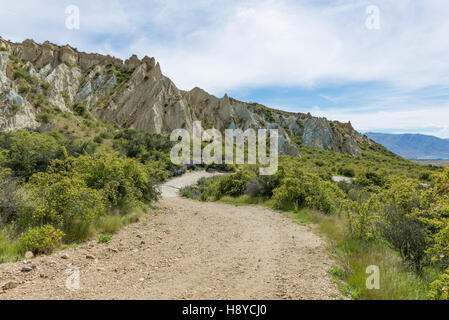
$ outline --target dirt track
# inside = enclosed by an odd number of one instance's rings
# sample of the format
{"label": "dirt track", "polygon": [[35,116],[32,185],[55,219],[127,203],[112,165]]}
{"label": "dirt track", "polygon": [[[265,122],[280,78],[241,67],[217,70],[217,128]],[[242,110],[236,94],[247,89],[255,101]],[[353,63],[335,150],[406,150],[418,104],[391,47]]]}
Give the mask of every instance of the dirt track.
{"label": "dirt track", "polygon": [[[240,207],[219,203],[205,203],[177,197],[174,190],[184,185],[191,184],[204,174],[195,173],[169,182],[162,189],[164,197],[157,205],[157,210],[152,211],[140,221],[119,231],[108,244],[102,244],[92,241],[76,248],[60,251],[51,256],[35,258],[30,262],[37,267],[29,273],[20,272],[24,262],[0,265],[0,299],[332,299],[339,293],[327,272],[330,266],[324,247],[324,242],[306,227],[297,224],[283,214],[259,207]],[[71,266],[78,268],[80,276],[80,289],[70,290],[66,286],[66,279],[74,272],[64,273]],[[8,282],[16,284],[16,288],[1,291],[1,286]]]}

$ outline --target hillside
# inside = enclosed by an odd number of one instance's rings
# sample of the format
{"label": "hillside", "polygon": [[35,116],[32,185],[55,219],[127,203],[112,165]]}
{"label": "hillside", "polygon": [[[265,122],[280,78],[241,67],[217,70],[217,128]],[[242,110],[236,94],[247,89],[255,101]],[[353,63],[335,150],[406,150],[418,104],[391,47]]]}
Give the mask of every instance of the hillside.
{"label": "hillside", "polygon": [[427,135],[417,134],[395,134],[373,133],[365,133],[369,138],[384,146],[395,153],[407,159],[421,159],[425,160],[438,159],[449,159],[449,140]]}
{"label": "hillside", "polygon": [[[30,40],[17,44],[0,40],[0,265],[0,299],[55,297],[76,299],[111,298],[280,298],[337,298],[333,279],[344,298],[365,299],[449,299],[441,288],[449,288],[448,231],[448,190],[449,171],[435,166],[425,166],[406,160],[354,130],[351,125],[299,113],[292,113],[271,109],[256,103],[245,103],[229,97],[218,98],[198,88],[188,91],[179,90],[162,72],[154,58],[139,59],[134,56],[124,62],[109,56],[81,53],[69,46],[59,47],[47,42],[41,45]],[[271,176],[260,175],[260,165],[174,164],[170,159],[171,142],[166,134],[177,128],[192,129],[194,120],[200,120],[204,128],[279,128],[283,155],[279,157],[278,170]],[[80,291],[71,291],[62,272],[66,267],[77,267],[82,275]],[[377,266],[382,270],[379,290],[369,290],[366,285],[367,266]],[[179,191],[186,199],[168,197],[166,190]],[[169,178],[189,178],[188,183],[177,184]],[[116,296],[118,286],[132,288]],[[188,172],[201,179],[193,184]],[[231,173],[211,177],[217,170]],[[225,279],[229,285],[224,287],[221,279]],[[321,234],[328,242],[321,242]]]}
{"label": "hillside", "polygon": [[167,134],[177,128],[185,128],[191,131],[194,121],[200,120],[204,128],[215,128],[222,130],[229,128],[280,128],[280,149],[283,154],[298,155],[297,145],[302,144],[306,146],[357,156],[362,154],[359,143],[373,143],[354,130],[350,123],[342,123],[312,116],[304,113],[292,113],[271,109],[259,104],[242,102],[226,96],[218,98],[198,88],[188,91],[179,90],[171,80],[163,75],[159,63],[153,58],[145,57],[140,61],[135,55],[125,61],[110,56],[82,53],[67,45],[60,47],[48,42],[38,44],[31,40],[26,40],[22,43],[11,43],[0,38],[0,131],[10,131],[27,128],[50,127],[57,125],[51,118],[53,112],[88,113],[97,119],[112,123],[121,128],[131,128],[156,133]]}

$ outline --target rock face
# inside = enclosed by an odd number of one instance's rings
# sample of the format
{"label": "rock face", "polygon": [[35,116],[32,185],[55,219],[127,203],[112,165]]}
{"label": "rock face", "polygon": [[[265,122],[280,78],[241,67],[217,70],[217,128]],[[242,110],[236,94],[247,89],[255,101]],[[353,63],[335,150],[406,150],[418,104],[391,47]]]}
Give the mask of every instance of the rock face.
{"label": "rock face", "polygon": [[[37,116],[49,107],[56,107],[65,112],[71,112],[74,105],[83,105],[94,116],[102,120],[112,121],[123,127],[166,134],[177,128],[192,130],[194,121],[201,121],[204,129],[215,128],[221,131],[228,128],[253,129],[264,128],[279,129],[281,153],[297,155],[298,151],[295,145],[299,143],[309,146],[357,156],[362,155],[358,143],[369,140],[355,131],[351,125],[314,117],[309,114],[285,112],[268,108],[259,104],[242,102],[228,97],[217,98],[198,88],[186,92],[178,89],[171,80],[163,75],[159,64],[152,58],[146,57],[140,60],[134,55],[125,61],[109,56],[82,53],[67,45],[62,47],[46,42],[40,45],[31,40],[26,40],[22,43],[11,43],[0,38],[0,131],[7,131],[38,127]],[[45,107],[40,101],[45,98]]]}

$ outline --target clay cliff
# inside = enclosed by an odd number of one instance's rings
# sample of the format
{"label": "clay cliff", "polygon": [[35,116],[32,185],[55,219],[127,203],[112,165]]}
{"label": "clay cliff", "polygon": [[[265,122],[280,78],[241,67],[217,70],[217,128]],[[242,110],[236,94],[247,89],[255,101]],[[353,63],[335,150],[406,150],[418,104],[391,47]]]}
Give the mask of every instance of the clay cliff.
{"label": "clay cliff", "polygon": [[273,109],[259,104],[239,101],[227,96],[218,98],[197,87],[189,91],[183,91],[177,88],[173,82],[162,74],[160,65],[154,58],[146,57],[141,60],[134,56],[125,61],[109,56],[79,52],[70,46],[58,46],[48,42],[39,45],[30,39],[20,43],[13,43],[0,38],[0,131],[8,131],[40,127],[39,115],[49,108],[57,108],[64,112],[71,112],[78,107],[86,108],[92,116],[105,121],[112,121],[123,127],[166,134],[177,128],[185,128],[191,131],[194,121],[198,120],[202,122],[203,128],[215,128],[222,130],[229,128],[278,128],[280,132],[280,146],[283,154],[298,155],[296,145],[301,144],[308,146],[358,156],[362,154],[358,143],[366,142],[371,143],[369,139],[355,131],[350,123],[342,123],[312,116],[304,113],[291,113]]}

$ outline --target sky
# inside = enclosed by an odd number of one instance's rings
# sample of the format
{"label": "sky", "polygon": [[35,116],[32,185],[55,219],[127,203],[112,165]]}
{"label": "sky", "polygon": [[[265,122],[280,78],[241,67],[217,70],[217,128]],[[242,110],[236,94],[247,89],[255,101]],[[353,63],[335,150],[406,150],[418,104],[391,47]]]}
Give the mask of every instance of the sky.
{"label": "sky", "polygon": [[[445,0],[295,0],[223,0],[217,1],[145,0],[20,0],[12,1],[0,0],[0,36],[8,40],[19,42],[29,38],[41,43],[47,40],[60,45],[69,44],[81,51],[108,54],[125,59],[136,53],[140,59],[148,55],[160,62],[162,70],[180,89],[187,90],[198,87],[220,97],[226,93],[236,99],[264,104],[270,107],[296,112],[309,112],[313,115],[351,123],[360,132],[420,133],[449,138],[449,1]],[[71,4],[79,8],[79,29],[67,28],[66,20],[74,16],[65,11]]]}

